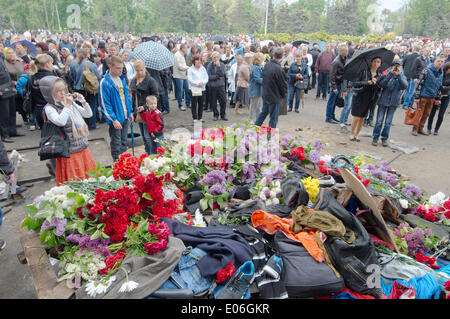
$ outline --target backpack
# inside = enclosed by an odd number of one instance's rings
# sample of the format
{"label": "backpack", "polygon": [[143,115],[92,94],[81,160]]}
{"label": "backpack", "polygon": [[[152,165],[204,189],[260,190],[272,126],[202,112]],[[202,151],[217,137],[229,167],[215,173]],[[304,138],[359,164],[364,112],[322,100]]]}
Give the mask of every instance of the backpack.
{"label": "backpack", "polygon": [[83,86],[86,92],[92,94],[98,94],[99,90],[99,82],[97,77],[94,73],[90,71],[88,61],[86,61],[85,65],[85,69],[83,72]]}

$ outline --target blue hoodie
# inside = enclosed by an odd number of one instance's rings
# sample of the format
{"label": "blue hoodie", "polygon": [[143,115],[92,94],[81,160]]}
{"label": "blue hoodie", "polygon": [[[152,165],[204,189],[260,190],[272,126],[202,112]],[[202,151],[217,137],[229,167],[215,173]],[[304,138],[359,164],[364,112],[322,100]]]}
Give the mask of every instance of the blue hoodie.
{"label": "blue hoodie", "polygon": [[127,119],[129,119],[133,111],[132,103],[127,84],[125,77],[122,74],[120,77],[124,90],[125,100],[128,114],[128,118],[125,118],[125,116],[119,92],[110,75],[108,70],[99,85],[100,102],[101,110],[105,118],[106,122],[110,125],[116,120],[122,123]]}

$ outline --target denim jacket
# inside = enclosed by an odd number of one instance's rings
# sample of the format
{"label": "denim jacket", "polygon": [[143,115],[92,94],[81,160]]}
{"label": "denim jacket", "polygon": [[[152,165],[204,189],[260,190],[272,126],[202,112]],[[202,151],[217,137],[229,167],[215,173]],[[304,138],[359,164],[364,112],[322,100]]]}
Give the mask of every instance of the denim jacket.
{"label": "denim jacket", "polygon": [[259,65],[252,65],[250,72],[249,85],[249,97],[253,97],[262,96],[262,83],[263,79],[262,74],[263,67]]}

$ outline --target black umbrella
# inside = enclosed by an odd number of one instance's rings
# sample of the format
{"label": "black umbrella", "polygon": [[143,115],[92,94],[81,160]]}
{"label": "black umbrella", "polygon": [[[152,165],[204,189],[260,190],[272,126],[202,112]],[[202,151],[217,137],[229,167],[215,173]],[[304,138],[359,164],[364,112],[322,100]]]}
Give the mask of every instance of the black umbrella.
{"label": "black umbrella", "polygon": [[292,43],[293,46],[298,47],[303,44],[308,44],[309,46],[309,41],[301,39],[297,40],[296,40],[293,42]]}
{"label": "black umbrella", "polygon": [[218,35],[216,35],[212,37],[211,38],[210,40],[214,42],[227,42],[227,40],[224,36]]}
{"label": "black umbrella", "polygon": [[362,72],[370,68],[371,61],[375,58],[381,58],[382,62],[379,71],[382,72],[391,66],[395,56],[395,53],[392,51],[382,47],[377,47],[364,50],[360,52],[347,61],[344,68],[344,79],[349,81],[353,81],[358,78]]}

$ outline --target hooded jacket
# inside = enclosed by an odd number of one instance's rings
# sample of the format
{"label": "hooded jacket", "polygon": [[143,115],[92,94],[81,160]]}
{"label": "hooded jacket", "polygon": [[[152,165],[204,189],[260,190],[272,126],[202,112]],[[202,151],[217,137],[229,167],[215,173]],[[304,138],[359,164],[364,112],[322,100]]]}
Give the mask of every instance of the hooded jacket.
{"label": "hooded jacket", "polygon": [[110,125],[116,120],[121,123],[125,122],[125,120],[129,119],[133,111],[133,109],[130,94],[129,94],[127,82],[125,76],[121,75],[120,78],[122,82],[127,110],[128,115],[127,119],[125,116],[120,95],[118,90],[112,79],[108,70],[104,77],[101,81],[99,86],[100,100],[101,111],[105,117],[106,122]]}
{"label": "hooded jacket", "polygon": [[422,84],[422,77],[425,76],[425,80],[423,81],[423,85],[420,91],[420,97],[429,98],[434,98],[438,97],[439,90],[441,87],[443,80],[443,69],[436,70],[435,66],[432,64],[430,64],[423,73],[420,81]]}
{"label": "hooded jacket", "polygon": [[[52,92],[56,81],[61,79],[55,76],[48,76],[41,79],[39,85],[40,90],[44,98],[47,102],[44,109],[46,113],[49,108],[54,108],[61,115],[63,112],[70,113],[70,110],[59,104],[54,100]],[[67,116],[67,120],[63,126],[62,126],[66,135],[68,136],[69,140],[69,152],[70,154],[79,152],[83,150],[88,147],[88,139],[87,135],[77,138],[73,134],[73,128],[72,121],[68,113]],[[51,122],[56,125],[61,127],[60,123]],[[81,107],[74,106],[80,111],[84,113],[80,109]],[[89,107],[89,112],[92,117],[92,112]],[[89,113],[85,114],[89,116]]]}
{"label": "hooded jacket", "polygon": [[387,75],[382,77],[378,83],[378,86],[382,88],[383,90],[380,97],[378,101],[378,105],[389,106],[397,106],[401,104],[401,99],[402,91],[406,89],[408,85],[407,79],[403,73],[398,74],[400,75],[394,75],[391,71]]}

